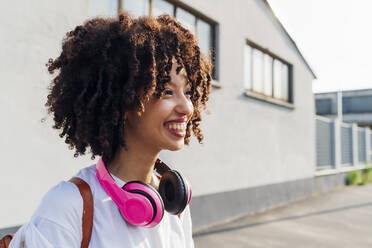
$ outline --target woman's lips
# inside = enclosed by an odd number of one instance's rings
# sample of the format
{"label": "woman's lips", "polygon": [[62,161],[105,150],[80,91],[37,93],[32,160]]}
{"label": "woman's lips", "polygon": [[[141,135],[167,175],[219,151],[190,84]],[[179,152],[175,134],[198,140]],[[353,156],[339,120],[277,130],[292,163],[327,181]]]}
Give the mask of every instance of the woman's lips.
{"label": "woman's lips", "polygon": [[179,138],[181,138],[185,136],[185,133],[183,132],[179,132],[175,130],[167,128],[168,127],[164,126],[167,131],[169,132],[173,135]]}
{"label": "woman's lips", "polygon": [[185,122],[186,124],[187,120],[184,118],[178,118],[180,119],[176,119],[165,122],[166,123],[184,123]]}
{"label": "woman's lips", "polygon": [[164,123],[164,126],[169,133],[178,138],[182,138],[183,137],[186,135],[185,129],[187,125],[185,119],[180,118],[182,119],[175,119]]}

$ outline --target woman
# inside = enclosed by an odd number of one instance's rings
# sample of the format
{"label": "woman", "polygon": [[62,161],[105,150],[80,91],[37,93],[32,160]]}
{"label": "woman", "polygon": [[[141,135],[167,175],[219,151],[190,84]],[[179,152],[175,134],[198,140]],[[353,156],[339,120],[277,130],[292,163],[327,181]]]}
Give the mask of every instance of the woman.
{"label": "woman", "polygon": [[[50,59],[47,65],[50,73],[58,72],[53,80],[46,105],[55,122],[54,128],[61,129],[60,137],[64,137],[70,149],[75,149],[75,157],[84,154],[89,147],[93,160],[97,155],[101,158],[98,164],[84,168],[76,176],[88,183],[92,191],[94,203],[93,227],[89,247],[193,247],[190,211],[186,205],[175,211],[164,211],[158,223],[132,223],[126,219],[125,214],[115,200],[115,196],[110,195],[100,177],[98,167],[99,163],[122,194],[127,191],[121,189],[127,182],[134,181],[160,191],[159,180],[154,171],[154,167],[161,149],[178,150],[189,144],[192,129],[200,144],[203,139],[199,126],[201,119],[201,110],[206,106],[211,86],[211,65],[200,52],[197,42],[193,34],[170,16],[132,18],[126,13],[122,13],[116,18],[97,18],[89,20],[66,35],[60,56],[54,60]],[[82,239],[82,227],[83,201],[77,187],[72,182],[61,182],[46,194],[29,222],[18,231],[12,241],[9,247],[79,247]],[[185,181],[182,187],[187,188],[187,181],[177,174],[181,180]],[[191,195],[187,195],[188,203]],[[138,209],[133,213],[139,213]]]}

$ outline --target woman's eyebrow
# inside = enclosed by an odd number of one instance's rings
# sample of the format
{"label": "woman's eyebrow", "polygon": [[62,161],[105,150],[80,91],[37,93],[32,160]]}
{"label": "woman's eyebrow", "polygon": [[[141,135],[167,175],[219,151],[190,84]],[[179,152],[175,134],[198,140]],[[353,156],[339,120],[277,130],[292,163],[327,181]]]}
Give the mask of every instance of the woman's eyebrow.
{"label": "woman's eyebrow", "polygon": [[[191,86],[191,85],[188,81],[186,76],[184,76],[186,80],[184,80],[184,86],[186,87],[187,86]],[[169,81],[169,82],[164,83],[166,84],[173,85],[173,86],[177,86],[173,81]]]}

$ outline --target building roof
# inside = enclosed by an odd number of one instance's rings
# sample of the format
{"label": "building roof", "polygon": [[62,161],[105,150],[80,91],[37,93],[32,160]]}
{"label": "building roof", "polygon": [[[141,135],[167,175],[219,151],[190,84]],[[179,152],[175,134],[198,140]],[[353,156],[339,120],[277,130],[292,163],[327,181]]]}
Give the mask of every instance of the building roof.
{"label": "building roof", "polygon": [[342,90],[334,91],[324,92],[314,93],[315,96],[327,95],[334,94],[338,94],[336,93],[341,92],[343,96],[348,96],[365,95],[372,95],[372,88],[366,88],[364,89],[360,89]]}
{"label": "building roof", "polygon": [[271,13],[273,17],[279,25],[280,26],[282,30],[286,35],[293,45],[299,55],[301,59],[304,63],[315,79],[317,78],[313,70],[308,63],[300,51],[294,40],[291,37],[282,24],[278,18],[275,14],[273,10],[269,4],[267,0],[262,0],[267,7],[270,12]]}

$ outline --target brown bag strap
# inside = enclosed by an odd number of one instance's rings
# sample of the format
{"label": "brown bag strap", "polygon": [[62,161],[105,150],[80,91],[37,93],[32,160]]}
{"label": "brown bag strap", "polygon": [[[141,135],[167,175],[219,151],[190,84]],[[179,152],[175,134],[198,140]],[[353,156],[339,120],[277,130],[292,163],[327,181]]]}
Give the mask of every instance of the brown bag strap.
{"label": "brown bag strap", "polygon": [[2,238],[0,241],[0,248],[7,248],[9,245],[14,235],[15,234],[9,234],[3,237]]}
{"label": "brown bag strap", "polygon": [[93,198],[91,190],[89,184],[88,184],[83,180],[79,178],[75,177],[73,177],[68,181],[74,183],[78,188],[83,199],[83,206],[82,227],[82,237],[81,248],[88,248],[91,237],[92,230],[93,224]]}

